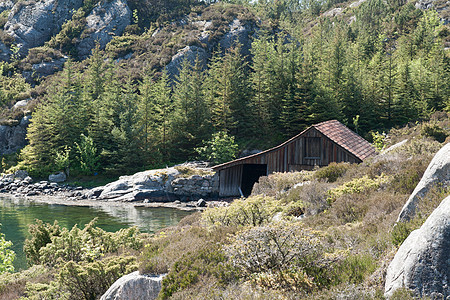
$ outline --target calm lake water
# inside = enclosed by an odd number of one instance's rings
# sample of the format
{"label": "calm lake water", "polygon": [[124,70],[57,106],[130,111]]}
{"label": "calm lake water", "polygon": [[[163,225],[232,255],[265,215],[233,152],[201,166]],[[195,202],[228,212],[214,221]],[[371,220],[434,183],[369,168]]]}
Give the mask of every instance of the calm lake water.
{"label": "calm lake water", "polygon": [[142,232],[152,233],[160,229],[176,224],[184,217],[192,213],[190,212],[167,208],[150,208],[126,206],[121,207],[103,206],[87,207],[50,204],[39,203],[24,199],[16,198],[12,198],[0,196],[0,221],[1,225],[0,232],[5,233],[5,239],[13,242],[13,249],[16,253],[16,258],[14,263],[16,271],[27,268],[26,261],[22,251],[24,241],[28,236],[28,225],[34,223],[37,218],[47,223],[52,223],[56,220],[58,220],[59,225],[70,229],[77,223],[81,229],[96,216],[98,219],[97,226],[107,231],[113,232],[123,228],[137,225]]}

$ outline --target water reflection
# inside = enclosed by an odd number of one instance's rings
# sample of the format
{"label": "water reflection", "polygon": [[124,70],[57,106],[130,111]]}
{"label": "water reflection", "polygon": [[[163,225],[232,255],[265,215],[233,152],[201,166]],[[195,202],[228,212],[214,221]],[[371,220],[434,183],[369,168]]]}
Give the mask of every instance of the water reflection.
{"label": "water reflection", "polygon": [[1,232],[5,234],[5,238],[13,242],[13,249],[17,255],[15,263],[16,269],[22,269],[26,268],[26,262],[22,250],[24,241],[28,236],[28,225],[39,219],[47,223],[53,223],[56,219],[61,227],[71,228],[76,224],[83,226],[94,218],[98,217],[97,226],[107,231],[114,231],[131,226],[138,226],[141,231],[151,233],[168,226],[175,225],[182,218],[192,212],[189,212],[166,208],[150,208],[126,206],[98,206],[92,207],[70,206],[39,203],[20,198],[0,197],[0,214]]}

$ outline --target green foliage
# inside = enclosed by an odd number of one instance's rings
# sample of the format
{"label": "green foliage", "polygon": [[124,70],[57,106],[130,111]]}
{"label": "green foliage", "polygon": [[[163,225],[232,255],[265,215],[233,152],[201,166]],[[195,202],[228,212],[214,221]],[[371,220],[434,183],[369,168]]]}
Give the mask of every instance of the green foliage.
{"label": "green foliage", "polygon": [[436,124],[424,124],[421,130],[421,134],[426,137],[431,137],[437,141],[441,143],[443,143],[446,139],[448,135],[448,134],[444,129],[440,127]]}
{"label": "green foliage", "polygon": [[392,243],[396,246],[400,246],[409,235],[412,231],[420,227],[424,221],[425,220],[421,219],[414,218],[413,220],[406,222],[398,222],[393,228],[391,234],[391,239]]}
{"label": "green foliage", "polygon": [[205,142],[203,147],[196,148],[197,153],[199,154],[199,158],[209,161],[214,164],[218,164],[233,160],[236,156],[238,146],[235,142],[234,137],[229,135],[225,132],[221,131],[213,134],[210,140]]}
{"label": "green foliage", "polygon": [[335,201],[339,197],[348,194],[353,194],[357,193],[358,194],[366,192],[370,190],[375,190],[388,183],[391,179],[390,177],[384,174],[382,174],[372,179],[366,175],[360,178],[356,178],[339,186],[328,191],[329,196],[327,200],[331,203]]}
{"label": "green foliage", "polygon": [[373,143],[376,149],[379,151],[383,150],[384,146],[385,148],[385,143],[386,135],[384,132],[380,134],[379,132],[373,132],[371,133],[372,135]]}
{"label": "green foliage", "polygon": [[246,225],[257,226],[269,223],[276,212],[281,211],[280,202],[272,197],[258,196],[253,196],[246,199],[244,198],[235,200],[229,207],[209,208],[204,212],[202,217],[209,225],[234,226],[248,226]]}
{"label": "green foliage", "polygon": [[99,165],[98,163],[99,159],[97,152],[97,148],[95,147],[94,142],[92,138],[83,134],[81,136],[81,140],[80,144],[76,143],[75,144],[78,155],[77,158],[82,174],[87,175],[91,175],[98,169]]}
{"label": "green foliage", "polygon": [[70,163],[70,158],[69,160],[70,155],[70,151],[71,151],[69,147],[65,146],[62,150],[55,153],[54,163],[55,165],[56,170],[60,170],[59,171],[65,170],[69,167]]}
{"label": "green foliage", "polygon": [[320,168],[314,173],[314,177],[320,180],[321,179],[325,179],[329,182],[334,182],[340,177],[345,174],[345,172],[352,166],[348,163],[337,163],[331,162],[328,166]]}
{"label": "green foliage", "polygon": [[0,274],[7,272],[13,272],[14,270],[13,262],[15,258],[15,254],[13,250],[9,249],[12,245],[12,242],[8,241],[5,240],[5,238],[4,234],[0,233]]}
{"label": "green foliage", "polygon": [[30,232],[31,238],[25,241],[24,251],[30,261],[35,264],[42,264],[50,266],[54,266],[64,262],[72,261],[75,262],[91,262],[101,258],[106,254],[111,253],[116,253],[121,249],[132,249],[137,250],[142,246],[142,242],[139,236],[139,230],[135,227],[131,227],[127,229],[122,229],[114,233],[107,232],[95,226],[96,218],[80,230],[76,225],[70,230],[65,228],[60,229],[56,222],[54,225],[44,224],[39,220],[35,225],[30,225]]}
{"label": "green foliage", "polygon": [[24,245],[24,252],[30,264],[39,264],[41,260],[39,250],[51,242],[54,237],[60,236],[61,232],[61,229],[56,220],[53,225],[46,223],[44,223],[40,220],[36,220],[36,224],[30,224],[28,230],[30,237],[25,240]]}
{"label": "green foliage", "polygon": [[322,244],[322,233],[294,224],[279,223],[267,225],[263,227],[253,227],[242,231],[234,238],[232,244],[224,248],[233,265],[239,269],[243,275],[266,288],[287,289],[306,291],[310,291],[314,288],[330,285],[330,269]]}
{"label": "green foliage", "polygon": [[96,299],[105,293],[108,288],[118,279],[124,275],[131,273],[137,269],[135,262],[136,258],[132,256],[121,256],[117,257],[109,257],[102,260],[88,263],[78,263],[70,261],[63,265],[58,275],[58,280],[61,286],[70,293],[70,299]]}

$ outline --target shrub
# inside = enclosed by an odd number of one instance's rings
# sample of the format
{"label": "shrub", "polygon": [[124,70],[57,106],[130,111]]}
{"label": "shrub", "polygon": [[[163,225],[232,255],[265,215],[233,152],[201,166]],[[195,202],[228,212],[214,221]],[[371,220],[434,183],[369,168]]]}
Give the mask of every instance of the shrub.
{"label": "shrub", "polygon": [[271,174],[267,176],[260,177],[258,181],[254,186],[252,191],[252,195],[259,195],[270,196],[280,198],[287,191],[297,184],[311,180],[313,172],[311,171],[299,171],[301,172],[275,173]]}
{"label": "shrub", "polygon": [[76,149],[77,155],[78,153],[77,160],[82,174],[87,175],[93,175],[94,171],[98,169],[99,165],[99,157],[97,153],[97,148],[95,147],[93,139],[89,136],[85,136],[84,134],[81,134],[81,140],[80,144],[75,143]]}
{"label": "shrub", "polygon": [[375,190],[381,187],[382,185],[387,183],[391,178],[383,174],[372,179],[366,175],[360,178],[356,178],[339,186],[328,191],[329,196],[327,200],[331,203],[335,201],[339,197],[346,194],[362,193],[371,190]]}
{"label": "shrub", "polygon": [[218,132],[212,135],[209,141],[204,142],[204,146],[195,149],[198,154],[200,159],[203,159],[209,161],[214,164],[220,164],[234,159],[236,155],[238,147],[233,136],[229,136],[226,132]]}
{"label": "shrub", "polygon": [[67,262],[62,268],[58,276],[59,283],[64,289],[68,291],[70,295],[70,299],[78,299],[82,300],[87,299],[96,299],[105,293],[110,286],[118,279],[122,276],[131,273],[137,269],[136,258],[132,256],[115,257],[109,257],[102,260],[89,263],[76,263],[72,261]]}
{"label": "shrub", "polygon": [[32,263],[53,266],[57,265],[58,263],[70,261],[79,262],[84,261],[91,262],[102,257],[108,253],[116,253],[121,249],[129,249],[136,250],[142,247],[142,241],[139,235],[139,230],[135,227],[120,230],[114,233],[106,232],[100,228],[94,227],[96,218],[89,223],[85,225],[84,229],[79,229],[76,224],[71,230],[64,228],[60,229],[55,222],[55,225],[44,224],[38,220],[36,225],[30,225],[31,240],[26,240],[24,250],[28,258]]}
{"label": "shrub", "polygon": [[232,226],[244,226],[248,225],[257,226],[268,223],[271,220],[275,213],[281,211],[280,202],[272,197],[257,196],[253,196],[246,199],[244,198],[235,200],[231,205],[227,207],[209,208],[203,213],[202,217],[209,225]]}
{"label": "shrub", "polygon": [[318,213],[322,212],[329,207],[329,203],[327,201],[328,196],[327,192],[330,188],[330,184],[314,180],[309,183],[305,182],[303,185],[293,188],[286,193],[279,197],[283,203],[293,203],[289,205],[294,205],[295,203],[302,208],[304,213],[307,215],[314,215]]}
{"label": "shrub", "polygon": [[5,240],[4,234],[0,233],[0,274],[7,272],[13,272],[14,270],[13,262],[15,258],[15,254],[13,250],[9,249],[12,245],[12,242],[8,241]]}
{"label": "shrub", "polygon": [[446,139],[448,135],[444,130],[444,129],[439,126],[436,124],[424,124],[421,130],[421,135],[426,137],[430,137],[441,143],[443,143]]}
{"label": "shrub", "polygon": [[51,242],[53,237],[61,235],[61,229],[56,220],[53,225],[47,223],[45,224],[40,220],[36,220],[36,224],[29,224],[28,230],[30,238],[26,239],[24,243],[24,252],[27,258],[29,263],[34,264],[40,264],[40,257],[39,250],[44,247]]}
{"label": "shrub", "polygon": [[345,162],[343,163],[337,163],[333,162],[328,165],[328,166],[320,168],[314,173],[314,177],[320,180],[321,179],[325,179],[329,182],[334,182],[346,172],[351,166],[350,164]]}
{"label": "shrub", "polygon": [[231,262],[245,277],[255,283],[268,288],[278,288],[302,291],[309,291],[315,288],[326,286],[331,283],[330,261],[324,251],[324,240],[321,232],[305,228],[297,224],[278,223],[259,227],[248,228],[237,234],[231,245],[223,247]]}

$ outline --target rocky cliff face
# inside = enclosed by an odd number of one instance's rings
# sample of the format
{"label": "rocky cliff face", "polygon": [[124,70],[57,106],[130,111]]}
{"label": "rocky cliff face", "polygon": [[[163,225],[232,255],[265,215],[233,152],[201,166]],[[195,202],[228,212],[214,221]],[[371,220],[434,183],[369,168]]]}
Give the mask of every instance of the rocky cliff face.
{"label": "rocky cliff face", "polygon": [[30,48],[41,46],[53,36],[58,33],[64,23],[71,18],[73,13],[83,4],[83,0],[53,0],[37,1],[31,0],[29,1],[18,1],[12,9],[7,22],[4,27],[5,32],[13,37],[20,48],[20,52],[25,55]]}
{"label": "rocky cliff face", "polygon": [[96,46],[97,42],[102,50],[108,42],[110,42],[114,35],[121,35],[125,29],[131,22],[131,11],[125,0],[117,0],[109,1],[103,0],[97,4],[97,5],[87,17],[86,20],[87,24],[82,38],[77,47],[79,58],[84,59],[90,55],[91,50]]}
{"label": "rocky cliff face", "polygon": [[0,125],[0,155],[7,154],[11,154],[24,147],[26,143],[25,136],[26,138],[26,129],[30,121],[30,117],[27,116],[22,119],[18,125],[12,126],[4,125]]}

